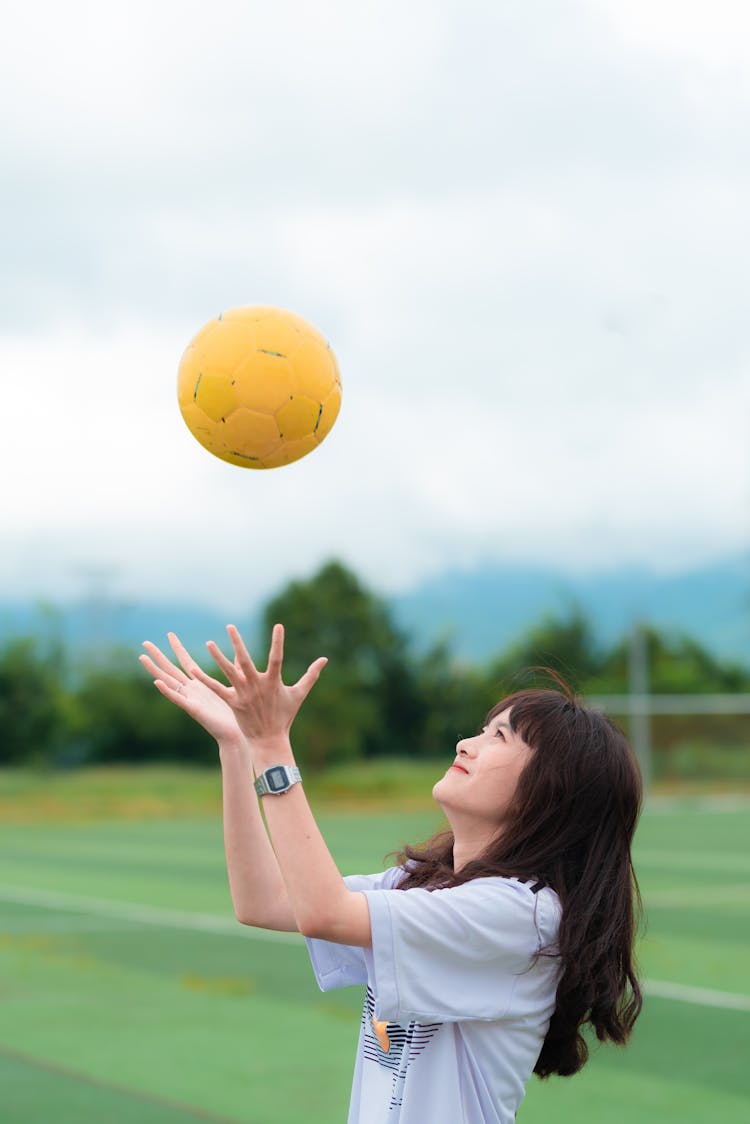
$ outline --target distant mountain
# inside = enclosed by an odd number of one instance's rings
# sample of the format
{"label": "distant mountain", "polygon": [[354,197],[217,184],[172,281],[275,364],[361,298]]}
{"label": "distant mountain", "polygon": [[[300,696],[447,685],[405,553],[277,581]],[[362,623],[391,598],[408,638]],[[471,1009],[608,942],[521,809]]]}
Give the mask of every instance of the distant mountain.
{"label": "distant mountain", "polygon": [[599,641],[610,644],[624,634],[636,617],[672,634],[688,633],[717,655],[750,664],[750,555],[732,558],[682,574],[664,575],[641,568],[628,568],[583,576],[564,575],[551,569],[489,565],[467,571],[445,572],[392,601],[398,620],[412,635],[429,640],[441,635],[448,638],[456,654],[468,659],[483,659],[495,653],[547,614],[564,614],[575,605],[590,618]]}
{"label": "distant mountain", "polygon": [[[569,576],[550,568],[515,567],[495,564],[464,571],[446,572],[390,599],[396,620],[421,648],[438,638],[446,638],[457,656],[479,662],[496,653],[548,614],[564,614],[576,605],[589,617],[602,644],[617,640],[637,617],[673,634],[688,633],[720,657],[734,659],[750,666],[750,556],[740,556],[677,575],[661,575],[642,568],[627,568],[584,576]],[[174,628],[196,656],[202,655],[208,637],[222,642],[227,615],[203,606],[177,602],[132,604],[93,599],[59,604],[46,609],[33,603],[0,603],[0,641],[9,635],[53,629],[73,649],[94,652],[115,645],[132,649],[134,660],[145,638],[164,644],[167,630]],[[251,642],[257,637],[262,606],[253,606],[233,619]]]}
{"label": "distant mountain", "polygon": [[[225,626],[228,622],[226,615],[204,606],[184,603],[135,603],[113,599],[91,599],[56,603],[0,603],[0,641],[8,635],[41,633],[58,637],[75,652],[94,655],[114,647],[132,650],[134,661],[142,650],[142,642],[149,639],[169,651],[166,633],[173,630],[198,660],[205,654],[205,640],[214,638],[220,645],[226,638]],[[258,630],[259,613],[238,614],[231,620],[251,639]]]}

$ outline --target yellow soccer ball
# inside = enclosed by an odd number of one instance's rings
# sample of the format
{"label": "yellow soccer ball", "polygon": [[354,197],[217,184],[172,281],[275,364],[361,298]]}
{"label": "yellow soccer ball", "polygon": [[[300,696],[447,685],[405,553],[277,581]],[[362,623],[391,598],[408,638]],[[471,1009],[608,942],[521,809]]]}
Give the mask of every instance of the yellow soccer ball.
{"label": "yellow soccer ball", "polygon": [[341,402],[341,382],[336,359],[324,336],[304,318],[285,310],[268,306],[248,306],[231,309],[206,324],[189,343],[180,362],[178,374],[178,399],[181,413],[192,434],[205,449],[226,462],[246,468],[265,469],[282,466],[303,457],[321,444],[336,420]]}

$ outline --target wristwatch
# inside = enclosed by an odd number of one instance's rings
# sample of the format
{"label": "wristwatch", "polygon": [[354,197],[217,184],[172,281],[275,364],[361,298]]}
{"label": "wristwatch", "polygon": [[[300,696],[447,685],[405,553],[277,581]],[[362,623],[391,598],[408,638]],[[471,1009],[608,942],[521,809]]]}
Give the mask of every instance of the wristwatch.
{"label": "wristwatch", "polygon": [[277,765],[266,770],[254,781],[254,788],[259,797],[267,794],[278,795],[285,793],[296,783],[301,782],[302,777],[298,766]]}

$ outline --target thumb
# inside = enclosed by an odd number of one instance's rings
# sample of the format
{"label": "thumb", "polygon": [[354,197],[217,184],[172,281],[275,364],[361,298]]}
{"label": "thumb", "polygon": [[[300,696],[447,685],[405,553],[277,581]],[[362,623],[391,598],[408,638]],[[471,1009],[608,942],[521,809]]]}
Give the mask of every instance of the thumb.
{"label": "thumb", "polygon": [[320,657],[312,663],[304,674],[294,686],[304,700],[318,679],[323,669],[328,662],[328,657]]}

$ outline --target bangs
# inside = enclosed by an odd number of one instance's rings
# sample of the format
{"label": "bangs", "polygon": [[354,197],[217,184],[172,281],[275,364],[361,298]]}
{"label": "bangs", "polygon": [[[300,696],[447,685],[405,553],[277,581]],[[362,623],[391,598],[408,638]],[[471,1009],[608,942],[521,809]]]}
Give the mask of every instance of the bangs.
{"label": "bangs", "polygon": [[510,710],[509,723],[512,731],[516,734],[531,748],[536,750],[554,737],[559,739],[561,728],[565,727],[578,708],[572,691],[564,694],[562,690],[542,689],[530,689],[516,692],[505,697],[490,710],[485,721],[485,725],[504,710]]}

